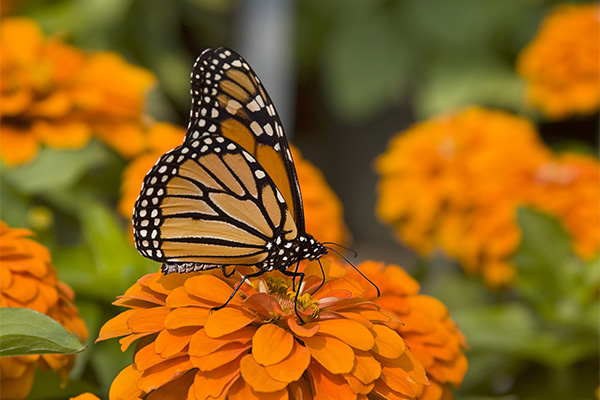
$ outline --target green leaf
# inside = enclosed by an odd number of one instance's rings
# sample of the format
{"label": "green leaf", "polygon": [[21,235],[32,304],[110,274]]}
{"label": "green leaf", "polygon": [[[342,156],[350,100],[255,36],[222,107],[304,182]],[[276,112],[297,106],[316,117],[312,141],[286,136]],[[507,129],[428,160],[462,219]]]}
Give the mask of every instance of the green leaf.
{"label": "green leaf", "polygon": [[518,269],[518,277],[517,287],[522,295],[547,319],[556,319],[560,313],[576,313],[580,306],[575,301],[578,291],[582,290],[581,282],[584,277],[584,266],[575,257],[572,250],[570,238],[558,220],[541,212],[526,208],[520,208],[517,212],[517,218],[521,231],[522,236],[521,243],[513,259]]}
{"label": "green leaf", "polygon": [[567,261],[573,254],[571,247],[571,239],[558,219],[539,211],[530,208],[520,207],[517,212],[517,220],[521,230],[522,236],[521,244],[518,253],[518,260],[521,267],[526,268],[534,268],[539,265],[556,266]]}
{"label": "green leaf", "polygon": [[[99,201],[83,198],[80,202],[78,210],[84,236],[89,247],[97,268],[96,275],[92,281],[88,281],[86,291],[105,299],[112,299],[121,294],[138,279],[145,274],[158,271],[158,264],[142,257],[135,248],[130,238],[127,237],[115,213]],[[102,282],[99,286],[98,282]]]}
{"label": "green leaf", "polygon": [[415,97],[415,108],[417,116],[424,119],[445,112],[470,105],[477,104],[512,109],[517,109],[522,106],[523,92],[523,82],[515,73],[513,67],[490,55],[483,54],[479,55],[465,54],[460,57],[454,54],[450,57],[443,57],[435,59],[424,73],[423,82]]}
{"label": "green leaf", "polygon": [[381,2],[345,1],[339,9],[339,15],[326,43],[323,56],[325,76],[331,103],[341,116],[349,120],[359,120],[370,116],[400,97],[408,80],[408,69],[411,63],[410,53],[402,38],[395,29],[393,19]]}
{"label": "green leaf", "polygon": [[107,159],[108,150],[99,143],[92,141],[86,147],[76,150],[60,150],[44,147],[32,163],[12,168],[5,168],[3,172],[16,190],[21,193],[30,194],[39,194],[73,186],[77,180],[92,168],[101,164]]}
{"label": "green leaf", "polygon": [[460,329],[464,333],[473,352],[488,352],[501,354],[514,353],[522,349],[525,344],[536,340],[536,325],[530,311],[522,304],[514,303],[494,306],[490,305],[483,307],[461,310],[457,310],[451,314],[459,325]]}
{"label": "green leaf", "polygon": [[69,354],[83,351],[85,347],[77,338],[57,322],[44,314],[30,309],[5,307],[0,309],[0,356],[11,356],[56,353]]}

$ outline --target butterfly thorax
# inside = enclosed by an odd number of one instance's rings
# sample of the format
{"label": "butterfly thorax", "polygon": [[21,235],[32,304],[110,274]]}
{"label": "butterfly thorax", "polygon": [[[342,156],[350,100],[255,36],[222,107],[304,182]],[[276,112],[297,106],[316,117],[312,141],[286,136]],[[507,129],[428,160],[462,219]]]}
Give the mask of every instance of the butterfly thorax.
{"label": "butterfly thorax", "polygon": [[266,247],[269,253],[265,260],[256,266],[264,271],[279,270],[285,270],[294,264],[305,259],[312,260],[318,259],[327,253],[327,249],[309,234],[297,236],[294,240],[286,240],[283,234],[278,236],[272,241],[267,243]]}

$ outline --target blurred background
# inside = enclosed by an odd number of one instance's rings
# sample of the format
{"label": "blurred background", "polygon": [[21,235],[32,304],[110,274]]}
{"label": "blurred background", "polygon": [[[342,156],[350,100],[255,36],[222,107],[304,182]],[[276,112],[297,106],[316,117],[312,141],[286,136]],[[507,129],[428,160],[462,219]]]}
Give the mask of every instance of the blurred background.
{"label": "blurred background", "polygon": [[450,2],[439,0],[362,1],[344,0],[325,2],[315,0],[287,1],[179,0],[166,3],[158,0],[54,1],[17,2],[16,10],[37,20],[46,32],[56,33],[81,49],[118,51],[131,62],[149,68],[160,82],[148,101],[147,110],[154,118],[186,126],[189,106],[189,72],[195,58],[207,47],[228,46],[243,55],[262,79],[282,117],[287,134],[309,160],[321,169],[344,205],[345,217],[354,238],[353,246],[364,258],[381,258],[382,250],[395,259],[406,257],[386,228],[375,220],[376,177],[373,166],[374,157],[383,153],[391,136],[410,126],[413,122],[474,104],[516,111],[538,120],[542,137],[550,144],[578,141],[597,149],[598,114],[553,123],[545,121],[524,105],[523,80],[514,72],[517,53],[533,38],[541,20],[556,2],[517,0],[498,1],[461,0]]}
{"label": "blurred background", "polygon": [[[282,118],[288,138],[320,170],[343,204],[344,218],[352,238],[347,244],[359,253],[359,260],[372,259],[401,265],[421,281],[423,292],[441,298],[461,327],[477,329],[478,319],[462,319],[469,302],[486,300],[495,305],[519,297],[512,292],[488,291],[477,279],[465,278],[456,263],[436,253],[424,258],[398,241],[393,229],[379,220],[375,211],[378,194],[375,158],[384,153],[391,138],[416,122],[474,105],[509,111],[532,120],[545,144],[555,149],[567,149],[598,156],[598,112],[551,120],[525,102],[525,80],[516,73],[516,58],[538,31],[541,21],[558,2],[538,0],[370,0],[246,0],[68,0],[2,1],[3,17],[26,16],[38,22],[44,32],[87,52],[110,51],[119,53],[130,63],[149,69],[158,81],[146,98],[144,112],[153,119],[186,127],[189,110],[189,72],[196,57],[207,47],[229,46],[245,57],[263,81]],[[115,215],[120,182],[116,179],[126,165],[125,159],[102,153],[96,165],[88,165],[28,187],[22,184],[39,170],[20,172],[3,166],[1,218],[13,227],[27,227],[37,232],[39,240],[50,248],[60,277],[76,290],[79,308],[93,336],[115,309],[96,307],[99,300],[105,305],[155,265],[138,258],[134,251],[121,258],[114,254],[131,245],[111,236],[111,229],[126,237],[127,219]],[[503,343],[498,353],[479,351],[477,337],[473,343],[465,332],[472,349],[471,368],[456,399],[592,398],[598,384],[597,345],[586,349],[568,365],[546,363],[547,358],[531,356]],[[75,385],[103,394],[114,376],[131,355],[116,355],[116,344],[101,343],[102,347],[77,362]],[[76,189],[98,196],[84,216],[72,212],[71,203],[63,198]],[[114,275],[105,287],[93,287],[94,276],[81,271],[102,267]],[[520,320],[503,316],[489,324],[504,329]],[[556,381],[561,387],[560,398],[538,385]],[[31,398],[49,398],[41,391],[34,392]],[[47,190],[53,182],[65,191]],[[462,280],[458,286],[448,288],[455,280]],[[522,340],[535,340],[534,333]],[[130,270],[122,265],[139,265]]]}

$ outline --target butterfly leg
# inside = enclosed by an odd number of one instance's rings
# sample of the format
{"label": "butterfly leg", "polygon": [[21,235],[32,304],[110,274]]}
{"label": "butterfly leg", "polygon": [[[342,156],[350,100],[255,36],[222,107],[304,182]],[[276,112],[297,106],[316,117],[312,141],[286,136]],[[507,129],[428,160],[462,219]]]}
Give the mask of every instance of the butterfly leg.
{"label": "butterfly leg", "polygon": [[233,268],[231,272],[228,274],[226,270],[226,266],[223,266],[221,267],[223,275],[228,278],[230,278],[235,272],[235,268]]}
{"label": "butterfly leg", "polygon": [[297,262],[293,273],[290,275],[284,273],[284,274],[289,276],[293,276],[292,283],[292,287],[294,291],[296,291],[295,278],[295,277],[299,276],[298,272],[299,264],[301,262]]}
{"label": "butterfly leg", "polygon": [[228,304],[232,299],[235,295],[242,285],[247,279],[257,277],[263,275],[266,271],[261,269],[257,272],[244,276],[240,282],[239,282],[230,296],[226,302],[220,306],[212,308],[211,308],[210,312],[216,311],[221,309],[228,305]]}
{"label": "butterfly leg", "polygon": [[313,295],[324,285],[326,277],[325,276],[324,270],[322,265],[320,259],[317,259],[318,262],[320,266],[320,269],[322,273],[322,277],[323,277],[322,281],[319,285],[311,294],[311,296]]}
{"label": "butterfly leg", "polygon": [[299,279],[297,291],[294,287],[294,291],[296,292],[294,300],[295,313],[299,320],[301,325],[305,325],[305,321],[302,318],[298,312],[298,307],[297,302],[303,280],[305,276],[305,274],[301,272],[297,272],[297,268],[296,270],[292,272],[293,271],[282,270],[281,273],[287,276],[293,277],[293,282],[297,276]]}

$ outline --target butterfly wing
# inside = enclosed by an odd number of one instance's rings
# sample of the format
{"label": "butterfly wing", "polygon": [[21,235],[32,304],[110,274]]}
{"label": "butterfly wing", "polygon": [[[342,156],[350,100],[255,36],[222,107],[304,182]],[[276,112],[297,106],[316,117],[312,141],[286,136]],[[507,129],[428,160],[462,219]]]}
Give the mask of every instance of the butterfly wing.
{"label": "butterfly wing", "polygon": [[299,231],[305,233],[304,213],[298,180],[290,149],[279,117],[271,100],[259,79],[244,59],[233,51],[225,48],[206,49],[197,59],[191,75],[191,83],[192,105],[186,141],[190,141],[192,133],[199,130],[218,136],[222,135],[232,140],[253,156],[264,169],[280,191],[287,204]]}
{"label": "butterfly wing", "polygon": [[292,216],[281,193],[265,171],[254,157],[228,138],[195,131],[186,142],[162,156],[144,179],[142,190],[134,209],[133,224],[136,247],[146,257],[165,263],[168,268],[176,268],[177,264],[195,263],[195,269],[209,269],[231,264],[240,265],[256,265],[268,257],[268,244],[279,232],[283,232],[286,239],[293,240],[298,233]]}

